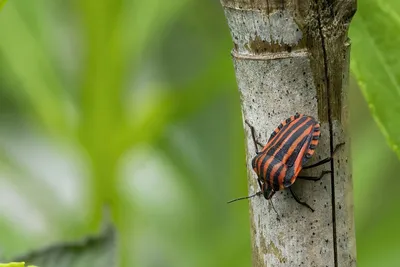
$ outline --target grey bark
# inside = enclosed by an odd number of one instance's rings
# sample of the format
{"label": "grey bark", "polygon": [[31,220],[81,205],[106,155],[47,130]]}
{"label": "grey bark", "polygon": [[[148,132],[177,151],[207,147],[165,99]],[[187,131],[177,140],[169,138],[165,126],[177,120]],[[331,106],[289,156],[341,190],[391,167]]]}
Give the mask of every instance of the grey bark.
{"label": "grey bark", "polygon": [[[297,180],[292,187],[299,197],[315,209],[314,213],[295,202],[288,190],[278,192],[272,199],[274,205],[279,214],[279,218],[270,205],[262,196],[250,199],[250,213],[253,256],[253,266],[328,266],[341,267],[356,266],[355,237],[353,215],[352,181],[349,150],[347,94],[350,44],[347,35],[348,27],[356,9],[356,0],[221,0],[231,33],[234,47],[232,53],[241,101],[243,118],[255,127],[258,141],[265,144],[272,131],[284,120],[297,112],[313,116],[321,122],[321,140],[311,163],[330,156],[338,143],[346,142],[335,155],[333,161],[310,171],[303,171],[304,175],[317,176],[324,170],[332,170],[332,174],[317,182]],[[249,195],[260,190],[251,166],[251,160],[256,154],[249,127],[243,122],[246,136]]]}

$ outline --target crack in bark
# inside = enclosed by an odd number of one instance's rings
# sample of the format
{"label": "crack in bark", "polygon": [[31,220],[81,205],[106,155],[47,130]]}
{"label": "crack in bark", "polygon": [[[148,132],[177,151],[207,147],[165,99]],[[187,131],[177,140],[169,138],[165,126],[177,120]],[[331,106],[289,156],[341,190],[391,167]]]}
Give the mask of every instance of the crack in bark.
{"label": "crack in bark", "polygon": [[[331,89],[330,85],[328,63],[328,59],[325,41],[325,38],[323,34],[321,19],[320,7],[317,2],[318,25],[320,38],[321,38],[321,44],[323,53],[324,69],[324,74],[325,78],[327,103],[328,119],[330,138],[330,151],[331,157],[334,148],[333,139],[333,130],[331,110],[330,93],[330,89]],[[331,160],[330,166],[332,171],[331,176],[331,190],[332,200],[331,198],[332,206],[333,242],[334,254],[334,266],[338,267],[337,242],[336,216],[335,186],[334,179],[335,174],[334,169],[334,160]]]}

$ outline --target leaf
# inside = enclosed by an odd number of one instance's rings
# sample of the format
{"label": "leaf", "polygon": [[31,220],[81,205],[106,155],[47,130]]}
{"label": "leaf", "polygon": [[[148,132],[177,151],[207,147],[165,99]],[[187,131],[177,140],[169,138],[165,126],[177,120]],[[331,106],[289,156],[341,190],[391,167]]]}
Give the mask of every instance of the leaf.
{"label": "leaf", "polygon": [[[0,262],[0,267],[24,267],[25,265],[25,263],[24,262],[20,263],[14,262],[10,262],[12,263],[2,264]],[[33,266],[27,266],[30,267],[35,267]]]}
{"label": "leaf", "polygon": [[[49,10],[47,5],[41,5],[40,1],[31,1],[18,4],[18,1],[13,1],[8,4],[6,9],[0,14],[0,33],[1,39],[0,46],[2,74],[4,73],[6,78],[2,78],[7,82],[11,82],[12,85],[2,88],[2,90],[8,90],[11,95],[22,105],[29,116],[33,116],[46,128],[51,132],[66,136],[70,131],[67,113],[72,110],[72,105],[69,99],[63,90],[65,89],[55,70],[56,68],[52,61],[51,50],[46,37],[50,34],[32,30],[34,25],[38,25],[37,29],[45,29],[46,25],[53,24],[51,20],[46,16],[41,16],[40,11]],[[32,16],[24,15],[25,11]],[[0,0],[0,8],[3,3]]]}
{"label": "leaf", "polygon": [[[0,267],[25,267],[25,263],[23,262],[10,262],[12,263],[2,264],[0,262]],[[30,265],[28,266],[26,267],[35,267],[37,266]]]}
{"label": "leaf", "polygon": [[18,258],[17,260],[26,262],[29,264],[34,264],[41,267],[52,267],[56,266],[61,267],[81,267],[88,266],[107,267],[114,266],[115,250],[115,233],[113,227],[109,227],[99,236],[86,238],[80,242],[54,245],[41,251],[36,251]]}
{"label": "leaf", "polygon": [[396,0],[383,1],[369,0],[365,0],[358,3],[358,11],[352,24],[350,32],[350,36],[353,44],[352,51],[351,69],[355,76],[364,96],[366,99],[370,110],[381,131],[384,135],[389,145],[396,153],[400,159],[400,120],[397,119],[400,117],[400,61],[398,61],[400,54],[398,47],[400,40],[399,31],[400,33],[400,3]]}

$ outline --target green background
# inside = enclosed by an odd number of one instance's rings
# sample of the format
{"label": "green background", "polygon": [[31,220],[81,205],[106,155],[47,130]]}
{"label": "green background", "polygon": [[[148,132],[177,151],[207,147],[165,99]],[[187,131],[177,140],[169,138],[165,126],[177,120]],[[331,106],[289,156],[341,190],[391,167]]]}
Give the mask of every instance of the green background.
{"label": "green background", "polygon": [[[119,253],[122,265],[151,267],[224,266],[250,266],[251,253],[248,206],[245,201],[227,207],[226,200],[247,194],[243,133],[239,99],[230,53],[232,42],[219,1],[211,0],[83,1],[15,0],[7,2],[0,15],[0,257],[7,260],[32,250],[60,243],[78,240],[99,231],[103,218],[113,219],[120,230]],[[397,228],[400,222],[398,189],[400,185],[398,159],[387,143],[396,151],[399,117],[399,64],[393,59],[399,56],[397,35],[400,22],[400,8],[396,1],[359,1],[359,10],[352,25],[352,67],[355,74],[350,87],[350,104],[357,249],[359,266],[399,266],[400,234]],[[67,266],[74,266],[72,260]]]}

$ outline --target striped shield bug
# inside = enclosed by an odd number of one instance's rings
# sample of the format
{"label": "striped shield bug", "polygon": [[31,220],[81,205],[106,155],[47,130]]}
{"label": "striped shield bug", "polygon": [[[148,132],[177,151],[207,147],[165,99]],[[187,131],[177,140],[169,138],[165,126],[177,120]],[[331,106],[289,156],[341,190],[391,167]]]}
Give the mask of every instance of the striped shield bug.
{"label": "striped shield bug", "polygon": [[[244,121],[250,128],[254,144],[256,148],[256,155],[252,160],[252,167],[257,175],[260,191],[253,195],[246,197],[235,199],[227,203],[260,195],[263,195],[265,199],[270,200],[276,192],[288,188],[294,198],[298,203],[307,207],[312,211],[314,211],[307,203],[300,200],[294,192],[291,187],[297,179],[311,180],[316,181],[322,179],[325,174],[331,173],[331,171],[324,171],[317,177],[303,176],[299,175],[302,169],[308,169],[319,166],[332,160],[331,156],[309,166],[304,166],[312,156],[318,144],[320,136],[320,124],[313,117],[297,113],[282,122],[274,131],[271,135],[266,145],[263,145],[257,141],[254,127],[250,125],[248,121]],[[333,156],[338,147],[344,144],[338,144],[331,155]],[[261,151],[258,151],[258,145],[263,147]]]}

